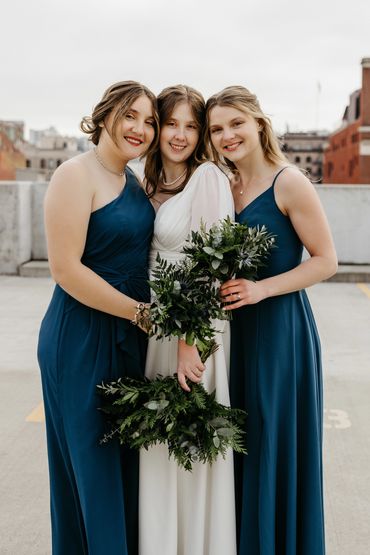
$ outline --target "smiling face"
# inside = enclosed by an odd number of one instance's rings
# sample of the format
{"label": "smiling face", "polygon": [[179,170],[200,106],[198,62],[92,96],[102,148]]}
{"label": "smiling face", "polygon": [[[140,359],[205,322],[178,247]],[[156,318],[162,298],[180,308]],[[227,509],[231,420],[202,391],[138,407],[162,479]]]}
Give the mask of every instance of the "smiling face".
{"label": "smiling face", "polygon": [[167,121],[163,122],[160,132],[160,139],[159,143],[162,160],[164,162],[179,163],[183,163],[189,158],[196,148],[199,137],[199,129],[190,106],[187,102],[183,101],[175,105],[175,107]]}
{"label": "smiling face", "polygon": [[256,151],[256,149],[261,149],[259,134],[259,123],[254,117],[242,111],[230,106],[221,106],[217,105],[212,108],[209,114],[209,131],[212,144],[218,154],[231,161],[236,164]]}
{"label": "smiling face", "polygon": [[153,106],[149,98],[145,95],[141,95],[135,100],[119,122],[116,127],[113,136],[112,129],[115,114],[114,110],[107,118],[105,124],[105,130],[109,136],[113,145],[116,147],[123,159],[130,160],[142,156],[149,148],[155,136],[155,124],[153,110]]}

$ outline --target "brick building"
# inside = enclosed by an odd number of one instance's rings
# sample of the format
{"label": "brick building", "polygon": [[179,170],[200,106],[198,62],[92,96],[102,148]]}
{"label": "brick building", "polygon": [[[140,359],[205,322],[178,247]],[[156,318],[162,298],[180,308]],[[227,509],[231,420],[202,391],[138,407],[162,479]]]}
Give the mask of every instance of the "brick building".
{"label": "brick building", "polygon": [[290,162],[300,168],[306,170],[310,179],[314,182],[319,183],[322,181],[323,169],[323,154],[326,143],[329,134],[325,132],[311,131],[313,132],[286,132],[280,139],[282,146],[282,150]]}
{"label": "brick building", "polygon": [[362,63],[362,88],[353,92],[350,96],[349,103],[345,110],[342,121],[342,126],[328,137],[328,145],[324,153],[324,183],[349,184],[370,184],[370,58],[363,58]]}
{"label": "brick building", "polygon": [[17,169],[26,167],[26,158],[19,150],[14,143],[14,141],[23,138],[23,122],[16,122],[0,121],[0,180],[16,180],[16,173]]}

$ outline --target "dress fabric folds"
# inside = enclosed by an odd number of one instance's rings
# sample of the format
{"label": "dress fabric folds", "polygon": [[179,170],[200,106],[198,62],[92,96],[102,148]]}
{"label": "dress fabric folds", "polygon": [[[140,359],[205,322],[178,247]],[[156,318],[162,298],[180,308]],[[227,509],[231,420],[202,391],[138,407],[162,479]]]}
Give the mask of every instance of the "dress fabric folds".
{"label": "dress fabric folds", "polygon": [[[70,296],[57,284],[52,299],[41,326],[38,350],[42,381],[46,420],[51,495],[52,555],[136,555],[138,551],[138,453],[120,449],[118,442],[99,446],[99,441],[105,430],[104,417],[98,410],[100,402],[95,385],[126,375],[139,376],[144,375],[147,340],[145,334],[125,320],[88,307]],[[118,198],[91,213],[82,263],[88,267],[117,289],[139,301],[150,300],[147,270],[149,248],[153,230],[154,210],[130,169],[126,169],[126,183]]]}
{"label": "dress fabric folds", "polygon": [[[322,377],[320,343],[312,311],[305,290],[270,298],[234,311],[231,327],[230,393],[232,406],[247,410],[247,441],[248,455],[235,457],[235,477],[238,539],[238,554],[243,555],[321,555],[325,553],[324,534],[322,467]],[[272,185],[236,216],[237,221],[253,226],[264,224],[276,237],[276,244],[266,266],[260,271],[259,280],[291,270],[300,264],[303,247],[288,217],[280,211],[275,201],[275,188],[276,176]]]}
{"label": "dress fabric folds", "polygon": [[[221,456],[212,466],[195,463],[191,473],[179,468],[173,460],[169,460],[167,447],[162,445],[140,452],[139,537],[139,555],[236,555],[233,459],[231,450],[224,461]],[[213,163],[207,162],[198,167],[183,190],[160,206],[156,217],[149,266],[154,267],[157,253],[172,263],[182,259],[181,250],[191,230],[198,230],[201,220],[208,226],[227,216],[233,217],[233,202],[228,179]],[[216,340],[221,348],[207,360],[203,380],[205,387],[210,391],[216,388],[217,401],[229,406],[229,323],[217,321],[217,329],[224,332],[217,334]],[[156,374],[171,375],[177,370],[177,339],[159,341],[152,337],[149,342],[145,375],[152,379]]]}

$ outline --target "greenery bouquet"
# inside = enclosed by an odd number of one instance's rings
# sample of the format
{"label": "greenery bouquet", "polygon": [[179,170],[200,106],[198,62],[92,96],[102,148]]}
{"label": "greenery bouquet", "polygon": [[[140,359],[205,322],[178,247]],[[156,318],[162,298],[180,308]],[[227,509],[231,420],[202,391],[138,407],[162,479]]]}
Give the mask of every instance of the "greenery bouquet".
{"label": "greenery bouquet", "polygon": [[169,453],[176,461],[179,466],[191,471],[193,462],[213,463],[220,453],[223,457],[229,447],[240,453],[245,453],[243,426],[246,414],[241,410],[233,409],[222,405],[215,400],[215,392],[209,394],[201,384],[191,383],[191,392],[187,393],[182,390],[175,376],[159,377],[151,381],[147,379],[139,380],[127,378],[120,379],[114,383],[98,386],[104,398],[101,410],[107,414],[112,423],[111,430],[105,434],[100,442],[105,443],[117,437],[121,443],[135,449],[146,448],[158,444],[167,444]]}
{"label": "greenery bouquet", "polygon": [[264,265],[266,259],[275,243],[275,237],[263,226],[250,227],[247,225],[234,222],[228,217],[219,223],[215,224],[207,231],[206,227],[202,224],[199,231],[192,231],[183,251],[191,260],[194,272],[207,278],[212,282],[216,281],[223,282],[236,276],[243,278],[253,280],[257,277],[257,270]]}

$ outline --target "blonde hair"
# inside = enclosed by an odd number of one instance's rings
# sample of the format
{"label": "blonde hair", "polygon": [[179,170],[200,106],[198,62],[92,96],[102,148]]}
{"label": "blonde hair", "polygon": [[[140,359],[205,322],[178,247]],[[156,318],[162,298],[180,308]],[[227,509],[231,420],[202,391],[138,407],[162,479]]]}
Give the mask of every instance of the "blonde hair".
{"label": "blonde hair", "polygon": [[155,137],[148,151],[149,152],[157,147],[159,135],[159,120],[157,110],[157,104],[155,95],[145,86],[135,81],[121,81],[112,85],[105,91],[101,100],[94,108],[91,116],[84,116],[80,124],[80,129],[85,133],[91,136],[89,138],[95,146],[98,144],[102,130],[103,125],[106,119],[113,111],[115,112],[111,129],[107,130],[114,143],[117,144],[117,138],[116,133],[118,124],[127,113],[135,100],[144,95],[150,100],[153,110]]}
{"label": "blonde hair", "polygon": [[260,127],[259,134],[261,147],[263,151],[265,159],[272,164],[276,164],[287,163],[287,159],[281,150],[279,142],[273,130],[270,119],[263,112],[256,96],[243,86],[230,86],[225,88],[220,92],[210,97],[206,104],[206,125],[205,134],[206,140],[211,146],[214,161],[218,164],[228,167],[233,173],[237,172],[235,164],[226,158],[220,156],[214,148],[210,137],[209,122],[210,111],[216,106],[231,107],[250,115],[256,119]]}
{"label": "blonde hair", "polygon": [[[157,98],[160,126],[164,125],[170,118],[177,104],[184,102],[188,103],[192,112],[195,122],[198,128],[199,136],[195,149],[186,162],[187,166],[187,171],[184,180],[179,187],[169,190],[161,187],[161,191],[165,191],[169,194],[176,194],[183,189],[194,171],[199,165],[208,160],[208,149],[204,139],[205,117],[205,101],[200,92],[190,86],[182,85],[168,86],[159,94]],[[146,158],[145,170],[146,190],[149,198],[153,196],[157,190],[163,168],[161,154],[159,147],[155,149],[151,149]]]}

